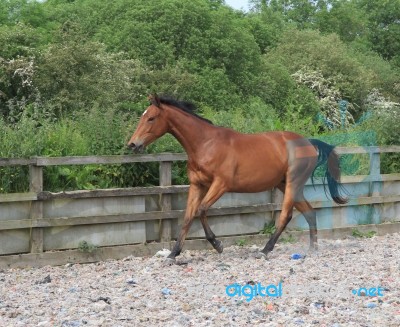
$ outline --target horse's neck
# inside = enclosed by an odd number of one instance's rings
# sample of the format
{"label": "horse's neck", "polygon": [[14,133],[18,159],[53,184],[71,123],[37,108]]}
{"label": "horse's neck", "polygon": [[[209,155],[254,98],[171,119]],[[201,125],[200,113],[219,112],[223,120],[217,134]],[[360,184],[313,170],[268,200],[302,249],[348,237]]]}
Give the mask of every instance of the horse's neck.
{"label": "horse's neck", "polygon": [[187,113],[182,112],[179,110],[175,110],[169,115],[170,127],[170,132],[179,142],[183,146],[189,157],[195,156],[197,152],[201,147],[204,143],[208,141],[213,131],[216,127],[206,122]]}

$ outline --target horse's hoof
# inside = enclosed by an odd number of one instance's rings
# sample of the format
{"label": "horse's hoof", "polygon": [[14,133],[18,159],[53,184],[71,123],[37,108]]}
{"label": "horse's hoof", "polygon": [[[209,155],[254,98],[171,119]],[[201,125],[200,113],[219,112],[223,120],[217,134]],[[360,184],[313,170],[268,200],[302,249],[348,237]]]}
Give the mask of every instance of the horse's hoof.
{"label": "horse's hoof", "polygon": [[255,256],[257,259],[263,259],[268,260],[267,254],[266,254],[263,252],[260,251],[256,253]]}
{"label": "horse's hoof", "polygon": [[220,241],[216,241],[216,245],[214,246],[215,250],[219,253],[222,253],[223,251],[223,243]]}
{"label": "horse's hoof", "polygon": [[174,258],[167,257],[164,262],[165,267],[166,266],[170,266],[176,264],[176,259]]}

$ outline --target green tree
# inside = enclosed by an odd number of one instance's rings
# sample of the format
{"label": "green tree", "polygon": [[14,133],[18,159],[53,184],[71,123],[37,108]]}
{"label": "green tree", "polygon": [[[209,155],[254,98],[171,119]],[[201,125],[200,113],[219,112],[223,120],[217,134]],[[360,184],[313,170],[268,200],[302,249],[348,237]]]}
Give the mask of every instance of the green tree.
{"label": "green tree", "polygon": [[277,45],[282,34],[286,27],[283,16],[280,12],[274,11],[269,7],[264,7],[263,10],[250,12],[250,13],[244,17],[249,21],[251,27],[251,31],[260,49],[263,53],[269,50]]}
{"label": "green tree", "polygon": [[288,70],[292,75],[302,69],[317,70],[321,72],[323,77],[332,79],[336,88],[345,99],[355,104],[357,108],[356,117],[363,112],[363,101],[376,82],[374,80],[377,76],[369,69],[363,66],[362,62],[359,61],[360,57],[355,57],[351,49],[344,44],[336,34],[325,35],[321,35],[318,31],[308,30],[301,31],[297,30],[292,30],[285,33],[281,41],[277,47],[267,55],[267,60],[274,62],[281,62]]}
{"label": "green tree", "polygon": [[272,10],[273,12],[280,13],[284,18],[288,22],[295,25],[298,29],[309,28],[315,23],[315,15],[320,6],[325,1],[301,0],[253,0],[251,2],[253,10],[262,12]]}
{"label": "green tree", "polygon": [[154,0],[144,2],[137,0],[120,0],[113,2],[102,2],[91,0],[83,1],[77,1],[71,4],[49,0],[47,5],[56,4],[62,8],[64,13],[55,17],[59,22],[66,21],[68,11],[68,20],[82,26],[82,30],[91,38],[99,41],[105,44],[108,50],[115,52],[123,51],[131,58],[138,59],[151,69],[158,70],[173,66],[179,62],[186,62],[185,69],[190,73],[199,73],[205,68],[223,70],[228,77],[237,87],[239,92],[251,92],[255,82],[254,75],[258,74],[260,63],[260,48],[251,32],[252,26],[244,18],[242,14],[233,10],[217,1],[198,0],[188,1],[172,0],[168,1]]}
{"label": "green tree", "polygon": [[326,1],[325,6],[321,6],[321,9],[315,13],[315,19],[317,28],[323,33],[329,34],[330,33],[337,33],[344,42],[351,42],[356,40],[366,42],[368,34],[369,33],[367,16],[363,8],[362,8],[354,1]]}
{"label": "green tree", "polygon": [[365,10],[368,18],[368,26],[370,33],[368,34],[368,38],[371,44],[372,48],[386,59],[391,60],[398,66],[400,66],[400,25],[399,21],[400,13],[400,1],[384,0],[385,1],[379,0],[355,0],[358,5]]}
{"label": "green tree", "polygon": [[69,117],[75,112],[90,107],[95,104],[103,108],[122,108],[132,103],[145,93],[145,88],[141,85],[140,80],[145,73],[145,69],[138,60],[127,59],[123,55],[107,53],[104,46],[100,43],[86,40],[79,32],[69,31],[63,36],[63,40],[59,43],[55,43],[48,47],[38,60],[35,78],[35,83],[41,94],[47,101],[47,105],[56,117]]}
{"label": "green tree", "polygon": [[20,22],[13,25],[0,25],[0,57],[7,59],[12,59],[18,57],[25,57],[34,56],[36,51],[35,50],[39,38],[36,30],[30,26]]}

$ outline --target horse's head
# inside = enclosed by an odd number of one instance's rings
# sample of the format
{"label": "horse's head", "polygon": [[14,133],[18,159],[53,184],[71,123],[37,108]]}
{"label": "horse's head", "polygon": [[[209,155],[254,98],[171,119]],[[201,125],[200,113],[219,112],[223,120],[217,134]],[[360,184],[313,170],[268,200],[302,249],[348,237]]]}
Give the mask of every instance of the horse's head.
{"label": "horse's head", "polygon": [[134,152],[138,153],[143,151],[145,147],[163,135],[168,131],[168,124],[164,118],[163,120],[163,109],[159,99],[156,95],[149,97],[151,104],[144,112],[141,117],[135,132],[134,133],[128,143],[128,147],[130,147]]}

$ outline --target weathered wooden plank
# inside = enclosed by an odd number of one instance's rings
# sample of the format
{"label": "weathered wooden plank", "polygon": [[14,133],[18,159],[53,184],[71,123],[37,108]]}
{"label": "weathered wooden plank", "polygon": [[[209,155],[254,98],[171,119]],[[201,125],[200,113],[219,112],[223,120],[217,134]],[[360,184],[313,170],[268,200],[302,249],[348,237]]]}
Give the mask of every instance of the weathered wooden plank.
{"label": "weathered wooden plank", "polygon": [[66,199],[98,198],[101,197],[119,197],[140,195],[163,194],[168,194],[183,193],[188,191],[189,186],[185,185],[173,185],[171,186],[160,186],[142,187],[128,188],[108,189],[88,190],[70,191],[55,193],[45,191],[38,193],[37,198],[41,200]]}
{"label": "weathered wooden plank", "polygon": [[104,156],[85,156],[63,157],[40,157],[36,158],[36,164],[39,166],[71,165],[103,164],[118,164],[146,162],[154,162],[161,161],[159,162],[170,161],[182,161],[187,160],[187,155],[183,153],[161,153],[159,154],[126,155]]}
{"label": "weathered wooden plank", "polygon": [[[29,166],[30,180],[30,191],[37,193],[43,191],[43,169],[44,168],[32,165]],[[32,228],[30,236],[30,253],[39,253],[43,252],[43,228]],[[33,201],[31,204],[30,217],[33,226],[43,217],[43,203],[40,201]]]}
{"label": "weathered wooden plank", "polygon": [[33,253],[39,253],[43,252],[43,242],[44,244],[43,235],[43,229],[41,228],[32,228],[30,236],[30,252]]}
{"label": "weathered wooden plank", "polygon": [[[0,203],[5,202],[13,202],[37,200],[69,199],[99,198],[106,197],[118,197],[140,195],[163,194],[169,194],[184,193],[189,190],[189,185],[172,185],[170,186],[159,186],[141,187],[121,188],[109,189],[87,190],[71,191],[54,193],[45,191],[37,193],[37,196],[34,192],[26,193],[0,194]],[[400,181],[400,174],[383,174],[378,176],[365,175],[349,176],[342,176],[342,183],[379,182],[394,181]],[[322,180],[317,178],[316,178],[313,184],[318,185],[322,184]],[[311,185],[311,181],[307,181],[306,185]]]}
{"label": "weathered wooden plank", "polygon": [[375,176],[379,176],[380,174],[380,154],[378,153],[371,153],[370,156],[370,175]]}
{"label": "weathered wooden plank", "polygon": [[0,194],[0,203],[18,202],[33,201],[37,200],[37,194],[34,192],[28,192],[26,193],[16,193]]}
{"label": "weathered wooden plank", "polygon": [[359,146],[355,147],[337,147],[335,148],[338,154],[360,154],[379,153],[395,153],[400,152],[400,146],[367,146],[365,147]]}
{"label": "weathered wooden plank", "polygon": [[31,228],[32,226],[32,220],[28,219],[21,219],[17,220],[4,220],[0,221],[0,231],[6,230],[21,229]]}
{"label": "weathered wooden plank", "polygon": [[400,145],[392,145],[390,146],[380,146],[379,149],[380,153],[396,153],[400,152]]}
{"label": "weathered wooden plank", "polygon": [[[142,243],[146,241],[146,222],[129,219],[129,216],[145,212],[145,200],[143,196],[138,196],[131,198],[88,199],[72,201],[54,201],[45,204],[45,217],[51,219],[50,223],[56,222],[59,226],[44,228],[44,250],[58,250],[76,248],[81,241],[85,240],[97,246],[110,246],[126,244]],[[127,215],[125,221],[114,223],[100,223],[73,225],[63,226],[63,222],[55,220],[58,217],[67,216],[73,219],[76,217],[98,217],[101,221],[103,216],[108,217],[108,215]],[[84,224],[87,219],[83,219]]]}
{"label": "weathered wooden plank", "polygon": [[[156,186],[146,187],[124,188],[108,189],[88,190],[70,191],[55,193],[45,191],[38,193],[37,198],[39,200],[43,200],[62,199],[67,198],[72,199],[87,198],[110,197],[117,197],[141,195],[162,194],[169,194],[184,193],[188,191],[189,187],[188,185],[173,185],[169,186]],[[396,181],[400,181],[400,174],[384,174],[377,176],[364,175],[352,176],[343,176],[341,181],[345,184],[363,182]],[[16,197],[11,196],[12,201],[18,201],[18,196],[21,196],[21,201],[24,201],[23,193],[19,193]],[[314,184],[317,185],[321,185],[323,180],[316,178]],[[0,195],[0,202],[8,202],[6,201],[7,197],[2,201],[2,195]],[[311,181],[308,181],[306,185],[311,185]],[[26,198],[31,199],[27,194]]]}
{"label": "weathered wooden plank", "polygon": [[130,214],[97,216],[89,217],[78,217],[70,218],[66,217],[60,218],[45,218],[39,221],[40,227],[68,226],[97,224],[110,223],[131,222],[151,220],[170,219],[179,218],[183,211],[184,210],[175,210],[167,212],[158,211]]}
{"label": "weathered wooden plank", "polygon": [[0,158],[0,167],[3,166],[24,166],[31,165],[36,163],[36,159],[34,158]]}
{"label": "weathered wooden plank", "polygon": [[[375,176],[380,177],[381,167],[381,162],[380,153],[371,153],[370,156],[370,175],[371,177]],[[380,181],[371,181],[369,184],[369,196],[379,196],[380,194],[380,190],[382,185]],[[376,223],[380,223],[381,219],[380,215],[375,215],[373,214],[378,212],[378,204],[373,204],[372,207],[372,212],[371,219],[372,217],[372,222]]]}
{"label": "weathered wooden plank", "polygon": [[30,241],[30,231],[27,229],[18,229],[14,230],[0,231],[0,256],[5,255],[20,253],[25,253],[29,252],[30,248],[29,239]]}
{"label": "weathered wooden plank", "polygon": [[[112,259],[116,260],[127,258],[128,261],[130,256],[152,256],[158,251],[164,248],[172,249],[175,243],[175,241],[167,242],[127,245],[108,247],[101,247],[90,253],[84,253],[77,250],[53,251],[35,254],[24,254],[0,256],[0,269],[21,268],[37,268],[49,265],[53,266],[62,265],[69,263],[90,263]],[[400,232],[400,223],[390,223],[392,224],[367,225],[339,228],[331,230],[318,230],[318,239],[339,239],[351,235],[354,227],[363,232],[377,231],[377,235],[383,235]],[[225,247],[237,244],[238,240],[245,240],[248,245],[254,244],[259,245],[264,245],[267,239],[266,235],[261,235],[242,235],[223,237],[217,238],[222,241]],[[212,248],[208,241],[204,239],[193,239],[185,241],[185,249],[192,250],[203,250],[207,249],[212,250]],[[296,239],[309,236],[309,230],[302,231],[284,231],[282,236],[291,235]]]}
{"label": "weathered wooden plank", "polygon": [[165,212],[157,211],[141,213],[125,214],[114,215],[94,216],[77,217],[69,218],[71,217],[44,218],[39,220],[33,221],[29,219],[13,220],[6,220],[0,221],[0,230],[19,229],[28,228],[69,226],[86,225],[99,224],[112,223],[131,222],[151,220],[179,218],[177,217],[182,214],[183,210],[173,210],[175,211]]}
{"label": "weathered wooden plank", "polygon": [[400,179],[400,173],[393,173],[391,174],[381,174],[380,177],[380,179],[381,177],[383,182],[388,181],[399,181]]}
{"label": "weathered wooden plank", "polygon": [[[11,166],[30,165],[35,164],[39,166],[68,165],[102,164],[117,164],[141,162],[168,161],[182,161],[187,160],[187,155],[184,153],[162,153],[158,154],[125,155],[105,156],[86,156],[64,157],[44,157],[22,158],[0,158],[0,166]],[[395,153],[400,152],[400,146],[396,145],[389,146],[351,147],[336,147],[337,152],[340,154],[352,154],[375,153]]]}
{"label": "weathered wooden plank", "polygon": [[[129,222],[153,220],[166,219],[176,219],[182,216],[184,210],[172,210],[170,211],[157,211],[138,213],[113,215],[80,217],[68,218],[70,217],[48,218],[44,218],[36,220],[23,219],[21,220],[6,220],[0,221],[0,230],[18,229],[36,227],[46,227],[69,226],[95,224],[110,223]],[[271,203],[267,204],[233,207],[211,208],[208,212],[208,216],[220,216],[277,211],[281,210],[281,203]],[[309,203],[315,208],[327,208],[331,207],[335,208],[342,207],[364,205],[390,203],[400,202],[400,195],[389,196],[361,197],[350,200],[346,205],[339,205],[335,204],[331,201],[313,201]]]}
{"label": "weathered wooden plank", "polygon": [[[98,224],[140,221],[166,219],[177,219],[183,214],[184,210],[173,210],[169,211],[156,211],[140,213],[112,215],[79,217],[69,218],[70,217],[48,218],[44,218],[34,221],[26,219],[24,220],[8,220],[0,221],[0,230],[39,227],[73,226],[78,225]],[[224,208],[213,208],[208,211],[208,216],[214,216],[235,214],[239,214],[268,211],[272,208],[278,209],[282,205],[278,204],[268,204],[266,205],[260,205],[236,207]]]}
{"label": "weathered wooden plank", "polygon": [[[85,198],[110,197],[115,197],[158,194],[169,194],[184,193],[188,191],[189,187],[188,185],[172,185],[170,186],[159,186],[143,187],[127,188],[109,189],[87,190],[71,191],[55,193],[49,192],[40,192],[36,197],[41,200],[46,200],[68,198],[72,199]],[[345,184],[363,182],[396,181],[400,181],[400,174],[384,174],[386,175],[372,176],[368,175],[348,176],[343,176],[341,181]],[[317,185],[323,184],[321,179],[316,178],[314,184]],[[309,180],[306,185],[312,185]],[[1,201],[1,195],[0,197],[0,203]]]}
{"label": "weathered wooden plank", "polygon": [[349,202],[345,204],[341,205],[337,204],[332,201],[310,201],[310,203],[315,209],[322,208],[330,208],[330,207],[334,208],[352,206],[366,205],[384,203],[389,203],[400,202],[400,195],[395,195],[391,196],[378,196],[364,197],[350,198]]}
{"label": "weathered wooden plank", "polygon": [[[169,211],[157,211],[129,214],[111,215],[87,217],[78,217],[70,218],[66,217],[56,218],[43,218],[35,223],[34,227],[46,227],[63,226],[84,225],[91,224],[114,223],[151,220],[168,219],[177,219],[183,214],[184,210],[173,210]],[[235,207],[217,208],[211,208],[208,212],[208,216],[219,216],[235,214],[241,214],[270,211],[272,208],[279,209],[282,204],[268,204],[264,205],[259,205]],[[2,222],[0,222],[0,230],[2,227]],[[11,221],[7,221],[10,227]]]}
{"label": "weathered wooden plank", "polygon": [[[161,162],[159,171],[160,173],[160,179],[159,177],[160,186],[170,186],[172,183],[172,162],[168,161],[169,162]],[[171,219],[160,220],[160,240],[163,242],[167,242],[171,240],[172,232],[171,223]],[[172,206],[171,201],[171,194],[161,194],[161,210],[165,212],[171,211]]]}
{"label": "weathered wooden plank", "polygon": [[391,196],[378,196],[364,197],[360,197],[356,199],[355,198],[354,205],[361,205],[376,204],[391,203],[400,202],[400,195],[393,195]]}
{"label": "weathered wooden plank", "polygon": [[[398,173],[394,173],[392,174],[368,175],[345,176],[341,176],[341,183],[348,184],[352,183],[371,182],[377,182],[396,181],[400,181],[400,174]],[[317,179],[315,185],[322,184],[322,180],[318,180]],[[310,185],[309,180],[306,185]]]}

